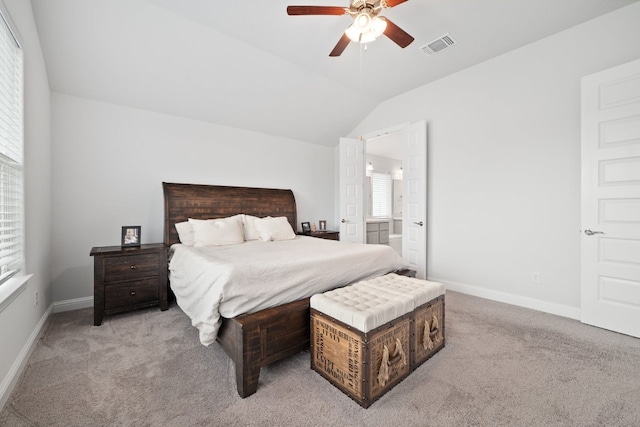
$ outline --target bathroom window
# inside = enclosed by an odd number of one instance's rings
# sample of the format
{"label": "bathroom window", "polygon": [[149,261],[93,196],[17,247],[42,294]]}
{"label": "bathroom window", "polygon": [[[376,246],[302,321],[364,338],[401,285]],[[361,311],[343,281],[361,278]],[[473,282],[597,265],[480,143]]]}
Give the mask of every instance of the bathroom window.
{"label": "bathroom window", "polygon": [[372,200],[372,217],[377,218],[384,217],[382,218],[387,218],[391,217],[392,195],[392,178],[390,173],[373,171],[371,174]]}

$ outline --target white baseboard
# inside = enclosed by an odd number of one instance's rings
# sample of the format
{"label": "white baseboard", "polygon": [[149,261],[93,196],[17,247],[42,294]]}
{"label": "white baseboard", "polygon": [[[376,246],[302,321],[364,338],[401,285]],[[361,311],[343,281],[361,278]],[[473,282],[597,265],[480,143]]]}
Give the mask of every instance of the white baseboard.
{"label": "white baseboard", "polygon": [[9,371],[0,385],[0,410],[3,408],[9,397],[29,359],[47,322],[53,311],[53,305],[50,305],[34,329]]}
{"label": "white baseboard", "polygon": [[94,297],[85,297],[56,302],[53,303],[53,309],[54,313],[57,313],[69,311],[93,307],[94,301]]}
{"label": "white baseboard", "polygon": [[447,290],[458,292],[475,296],[482,298],[510,304],[540,311],[577,320],[581,320],[581,309],[577,307],[554,303],[524,296],[484,288],[473,285],[453,282],[443,279],[433,277],[429,277],[428,280],[443,283]]}

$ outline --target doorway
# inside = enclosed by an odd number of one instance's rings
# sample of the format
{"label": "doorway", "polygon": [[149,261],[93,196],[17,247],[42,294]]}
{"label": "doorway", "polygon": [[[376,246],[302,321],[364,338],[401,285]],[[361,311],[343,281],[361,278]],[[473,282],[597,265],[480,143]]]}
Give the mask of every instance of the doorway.
{"label": "doorway", "polygon": [[402,203],[403,155],[404,151],[402,130],[379,135],[365,139],[365,152],[366,168],[365,190],[366,238],[365,242],[369,244],[385,244],[390,246],[402,257],[402,225],[403,215]]}
{"label": "doorway", "polygon": [[[366,234],[365,183],[367,165],[365,159],[365,146],[367,141],[373,141],[385,135],[398,133],[402,140],[402,185],[401,230],[402,242],[401,246],[402,258],[406,260],[410,268],[416,271],[416,278],[426,278],[427,236],[427,212],[426,208],[427,196],[427,130],[425,120],[414,123],[401,125],[366,135],[358,139],[348,138],[341,138],[339,149],[339,184],[340,240],[358,243],[366,243]],[[391,231],[391,224],[382,233]],[[381,230],[378,225],[378,237]]]}

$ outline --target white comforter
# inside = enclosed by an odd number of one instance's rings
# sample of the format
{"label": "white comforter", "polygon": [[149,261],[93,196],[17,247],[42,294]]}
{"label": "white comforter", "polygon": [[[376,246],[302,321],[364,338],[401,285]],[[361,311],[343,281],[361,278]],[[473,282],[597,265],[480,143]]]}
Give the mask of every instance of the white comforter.
{"label": "white comforter", "polygon": [[170,285],[182,310],[191,318],[193,326],[198,327],[201,344],[208,345],[215,341],[220,324],[220,316],[229,318],[294,301],[340,286],[377,276],[401,268],[407,268],[407,264],[390,246],[357,244],[301,236],[297,236],[294,240],[282,241],[251,241],[235,245],[200,248],[189,247],[181,244],[173,245],[171,249],[170,274]]}

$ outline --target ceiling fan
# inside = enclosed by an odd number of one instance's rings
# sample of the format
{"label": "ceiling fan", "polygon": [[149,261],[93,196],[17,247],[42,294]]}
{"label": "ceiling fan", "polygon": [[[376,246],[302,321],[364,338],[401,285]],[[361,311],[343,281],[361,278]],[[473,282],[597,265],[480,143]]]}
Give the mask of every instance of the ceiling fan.
{"label": "ceiling fan", "polygon": [[351,26],[349,26],[332,51],[329,56],[340,56],[351,41],[362,43],[367,43],[372,41],[383,34],[401,47],[404,48],[413,42],[414,38],[385,17],[379,16],[383,9],[394,7],[409,0],[353,0],[349,7],[329,6],[287,6],[287,15],[350,15],[354,20]]}

